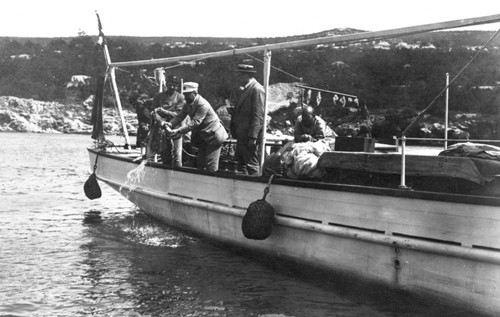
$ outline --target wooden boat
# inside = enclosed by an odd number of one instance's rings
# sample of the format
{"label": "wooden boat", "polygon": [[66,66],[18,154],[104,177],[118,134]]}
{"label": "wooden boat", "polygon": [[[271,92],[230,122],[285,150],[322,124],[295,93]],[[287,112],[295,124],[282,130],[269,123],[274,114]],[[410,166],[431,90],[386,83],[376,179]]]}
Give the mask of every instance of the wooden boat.
{"label": "wooden boat", "polygon": [[[349,152],[327,152],[319,160],[324,167],[342,171],[348,166],[349,172],[362,172],[366,175],[387,175],[402,179],[396,186],[383,186],[373,181],[353,184],[341,178],[314,180],[300,180],[274,176],[271,183],[268,177],[245,176],[221,170],[216,173],[209,173],[186,167],[173,168],[151,161],[139,163],[140,152],[122,147],[88,148],[90,163],[98,180],[114,188],[143,211],[163,222],[215,242],[247,249],[354,276],[371,281],[453,302],[466,308],[494,315],[500,314],[500,197],[490,192],[448,192],[423,188],[410,190],[407,185],[408,177],[445,177],[445,183],[453,182],[457,175],[444,175],[440,168],[448,164],[451,169],[463,168],[461,176],[481,182],[486,176],[493,182],[497,174],[484,175],[483,171],[474,170],[475,162],[470,158],[423,158],[409,154]],[[500,21],[500,14],[486,17],[439,23],[400,29],[298,41],[212,53],[142,61],[112,63],[105,47],[110,77],[118,97],[114,76],[115,67],[157,64],[263,51],[265,58],[265,89],[268,85],[270,50],[322,43],[342,43],[494,22]],[[265,240],[246,239],[242,231],[242,222],[250,203],[263,197],[275,210],[272,234]],[[129,173],[143,167],[139,178],[131,181]],[[437,168],[441,175],[421,175]],[[130,143],[125,129],[126,143]]]}

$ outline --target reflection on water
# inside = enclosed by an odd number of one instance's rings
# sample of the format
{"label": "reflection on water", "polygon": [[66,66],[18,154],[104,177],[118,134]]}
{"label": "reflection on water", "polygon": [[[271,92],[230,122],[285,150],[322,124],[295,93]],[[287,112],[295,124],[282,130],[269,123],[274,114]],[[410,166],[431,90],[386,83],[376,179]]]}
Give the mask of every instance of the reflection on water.
{"label": "reflection on water", "polygon": [[144,215],[120,195],[101,183],[103,194],[101,199],[90,201],[83,194],[83,185],[88,176],[89,162],[84,147],[91,143],[88,136],[14,134],[2,134],[4,151],[0,153],[0,190],[2,199],[0,205],[0,316],[264,316],[269,317],[310,316],[470,316],[465,311],[389,290],[350,279],[246,253],[240,250],[229,251],[170,228]]}

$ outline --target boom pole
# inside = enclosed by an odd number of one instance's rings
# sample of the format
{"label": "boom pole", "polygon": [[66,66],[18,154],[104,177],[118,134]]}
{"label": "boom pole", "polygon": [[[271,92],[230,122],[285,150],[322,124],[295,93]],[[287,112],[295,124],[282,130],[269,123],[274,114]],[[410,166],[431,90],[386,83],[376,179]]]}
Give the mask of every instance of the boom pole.
{"label": "boom pole", "polygon": [[494,15],[443,22],[400,28],[370,32],[364,32],[353,34],[309,39],[278,43],[214,52],[189,55],[146,60],[110,63],[110,67],[124,67],[172,63],[184,61],[183,62],[212,58],[254,53],[268,50],[268,51],[285,49],[312,45],[333,43],[338,44],[347,44],[357,42],[408,35],[455,28],[500,22],[500,14]]}

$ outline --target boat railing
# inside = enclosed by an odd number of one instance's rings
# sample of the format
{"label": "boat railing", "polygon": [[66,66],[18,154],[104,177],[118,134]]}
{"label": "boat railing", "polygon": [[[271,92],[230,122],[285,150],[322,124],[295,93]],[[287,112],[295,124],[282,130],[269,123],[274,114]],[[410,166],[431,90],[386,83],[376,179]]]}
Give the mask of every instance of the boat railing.
{"label": "boat railing", "polygon": [[401,141],[401,178],[399,188],[404,189],[411,190],[411,187],[406,185],[406,141],[423,141],[444,142],[444,150],[446,150],[448,142],[469,142],[492,143],[500,143],[500,140],[476,139],[460,139],[438,138],[425,138],[411,137],[407,137],[403,135],[401,138],[396,138],[397,142]]}

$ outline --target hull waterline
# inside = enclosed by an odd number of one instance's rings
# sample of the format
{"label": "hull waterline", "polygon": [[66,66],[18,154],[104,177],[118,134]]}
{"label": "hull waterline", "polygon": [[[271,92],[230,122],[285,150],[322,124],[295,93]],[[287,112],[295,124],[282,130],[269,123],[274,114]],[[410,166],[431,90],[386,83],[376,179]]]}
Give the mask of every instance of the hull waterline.
{"label": "hull waterline", "polygon": [[[146,166],[143,182],[130,184],[126,174],[139,165],[130,159],[99,154],[99,163],[96,171],[98,178],[119,192],[146,213],[171,226],[188,231],[210,240],[271,255],[381,283],[396,288],[450,300],[475,310],[492,314],[500,313],[500,252],[497,244],[500,236],[500,215],[498,206],[456,202],[410,198],[368,189],[357,191],[355,187],[344,186],[332,191],[329,187],[273,184],[266,200],[275,208],[276,213],[274,230],[268,239],[261,241],[245,239],[241,229],[242,219],[249,203],[261,197],[267,180],[256,181],[242,177],[235,178],[196,173],[192,171],[172,170],[159,166]],[[95,163],[95,151],[90,151],[90,161]]]}

